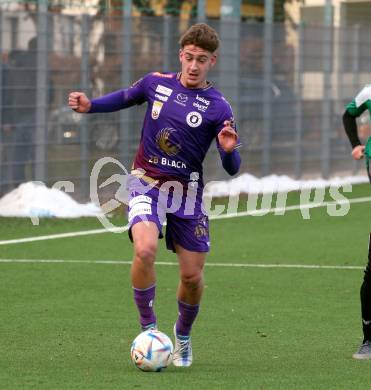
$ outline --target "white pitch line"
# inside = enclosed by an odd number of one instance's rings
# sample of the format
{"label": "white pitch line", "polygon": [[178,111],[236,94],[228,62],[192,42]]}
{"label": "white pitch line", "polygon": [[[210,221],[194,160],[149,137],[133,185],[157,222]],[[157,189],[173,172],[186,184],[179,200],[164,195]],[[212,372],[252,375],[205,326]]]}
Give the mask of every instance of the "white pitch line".
{"label": "white pitch line", "polygon": [[326,207],[330,205],[340,205],[350,203],[348,204],[364,203],[371,202],[371,197],[361,197],[357,198],[342,200],[335,202],[335,201],[319,203],[312,203],[300,205],[287,206],[270,209],[251,210],[249,211],[233,213],[223,214],[214,216],[212,215],[208,218],[213,220],[220,219],[227,219],[231,218],[258,215],[262,214],[264,215],[268,213],[278,213],[287,211],[291,211],[308,209],[315,208]]}
{"label": "white pitch line", "polygon": [[128,227],[116,227],[118,228],[113,228],[109,230],[104,228],[105,229],[100,229],[81,231],[48,235],[40,236],[36,236],[18,239],[6,240],[0,241],[0,245],[5,245],[23,243],[29,242],[49,240],[63,238],[67,238],[80,236],[91,235],[106,233],[115,231],[116,232],[124,232],[128,230]]}
{"label": "white pitch line", "polygon": [[[363,266],[333,265],[300,264],[275,264],[241,263],[206,263],[205,266],[210,267],[242,268],[275,268],[298,269],[323,269],[346,270],[364,270]],[[41,263],[58,263],[81,264],[94,264],[117,265],[131,265],[132,261],[106,260],[79,260],[57,259],[0,259],[0,263],[30,263],[34,264]],[[167,262],[159,261],[154,264],[161,266],[177,266],[178,262]]]}
{"label": "white pitch line", "polygon": [[[213,220],[227,219],[240,217],[258,215],[264,215],[270,213],[279,213],[287,211],[291,211],[315,208],[326,207],[330,205],[339,205],[349,203],[351,204],[371,202],[371,197],[362,197],[358,198],[348,199],[335,202],[335,201],[319,203],[313,203],[268,209],[253,210],[249,211],[232,213],[217,215],[211,215],[208,219]],[[124,232],[128,230],[128,226],[120,227],[109,229],[100,229],[72,232],[40,236],[36,236],[17,239],[5,240],[0,240],[0,246],[38,241],[42,241],[63,238],[67,238],[80,236],[100,234],[112,232]]]}

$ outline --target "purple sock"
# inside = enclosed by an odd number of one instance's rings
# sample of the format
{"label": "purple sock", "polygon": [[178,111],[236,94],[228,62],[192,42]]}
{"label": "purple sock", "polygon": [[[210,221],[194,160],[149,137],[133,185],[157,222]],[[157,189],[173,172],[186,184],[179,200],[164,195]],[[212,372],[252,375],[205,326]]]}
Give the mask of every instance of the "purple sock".
{"label": "purple sock", "polygon": [[153,308],[155,293],[156,286],[154,285],[145,289],[141,289],[133,288],[134,292],[134,299],[136,303],[140,316],[140,323],[142,327],[146,327],[148,325],[156,322],[156,317],[154,313]]}
{"label": "purple sock", "polygon": [[199,310],[199,305],[192,305],[182,302],[178,300],[179,315],[176,324],[176,332],[178,335],[187,336],[189,335],[192,327],[192,325],[195,320]]}

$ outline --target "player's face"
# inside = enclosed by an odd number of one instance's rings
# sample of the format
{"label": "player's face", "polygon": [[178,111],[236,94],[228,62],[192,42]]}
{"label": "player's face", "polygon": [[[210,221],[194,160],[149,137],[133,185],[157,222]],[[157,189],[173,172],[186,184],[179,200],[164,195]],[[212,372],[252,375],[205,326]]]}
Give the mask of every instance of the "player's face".
{"label": "player's face", "polygon": [[206,79],[208,71],[215,65],[216,61],[216,55],[208,51],[198,47],[194,45],[186,45],[181,49],[179,53],[179,57],[181,65],[181,82],[185,87],[190,88],[202,88],[206,86]]}

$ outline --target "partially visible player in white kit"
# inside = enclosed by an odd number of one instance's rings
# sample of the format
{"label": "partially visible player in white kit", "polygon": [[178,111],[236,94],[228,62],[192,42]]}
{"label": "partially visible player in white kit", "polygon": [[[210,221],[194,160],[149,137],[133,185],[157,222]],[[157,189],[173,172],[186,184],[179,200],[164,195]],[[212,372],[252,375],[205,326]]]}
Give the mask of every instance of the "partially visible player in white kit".
{"label": "partially visible player in white kit", "polygon": [[[201,23],[193,26],[181,37],[179,54],[181,73],[164,73],[156,72],[148,74],[128,88],[91,100],[80,92],[72,92],[69,97],[69,106],[78,112],[111,112],[138,104],[147,103],[140,143],[133,165],[132,177],[129,181],[130,202],[129,209],[130,237],[134,244],[134,257],[131,273],[134,297],[140,316],[140,323],[143,330],[157,327],[157,320],[154,310],[156,279],[154,264],[159,240],[162,236],[163,223],[167,220],[166,235],[167,248],[177,253],[180,270],[180,279],[177,292],[178,318],[174,326],[175,342],[173,363],[177,366],[188,367],[193,361],[190,333],[198,312],[203,290],[203,271],[206,255],[209,250],[209,227],[208,218],[202,207],[203,179],[202,163],[212,142],[216,140],[224,169],[231,175],[238,173],[240,165],[240,157],[237,149],[239,142],[230,105],[206,78],[209,71],[216,63],[219,40],[216,32],[208,25]],[[179,183],[171,188],[169,198],[164,201],[161,197],[163,187],[170,183]],[[181,200],[176,210],[169,211],[169,206],[176,197]]]}
{"label": "partially visible player in white kit", "polygon": [[[359,160],[364,158],[365,151],[365,147],[358,134],[356,118],[360,116],[365,111],[367,110],[371,116],[371,85],[366,85],[346,107],[343,117],[344,128],[351,144],[352,148],[352,155],[355,160]],[[360,289],[361,311],[362,321],[363,339],[362,343],[357,352],[353,354],[353,358],[361,360],[367,359],[371,359],[371,232],[369,235],[368,258],[368,263],[365,270],[363,282]]]}

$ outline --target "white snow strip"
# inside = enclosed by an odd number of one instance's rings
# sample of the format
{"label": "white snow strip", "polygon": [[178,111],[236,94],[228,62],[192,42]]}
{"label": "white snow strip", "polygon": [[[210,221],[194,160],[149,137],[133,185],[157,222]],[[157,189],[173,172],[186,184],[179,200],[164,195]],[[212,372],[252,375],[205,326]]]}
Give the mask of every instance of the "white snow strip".
{"label": "white snow strip", "polygon": [[104,214],[101,208],[93,203],[81,204],[77,202],[67,193],[57,188],[49,188],[40,182],[28,182],[20,185],[16,188],[2,197],[0,200],[0,216],[7,217],[45,217],[68,218],[73,218],[93,216],[100,216]]}
{"label": "white snow strip", "polygon": [[[323,207],[336,204],[340,205],[349,202],[350,204],[357,203],[364,203],[371,202],[371,197],[363,197],[359,198],[350,199],[334,202],[313,203],[309,204],[289,206],[280,208],[266,209],[255,210],[233,213],[210,216],[210,220],[215,220],[257,215],[271,213],[279,213],[285,211],[291,211],[300,210]],[[0,241],[0,245],[8,245],[28,242],[49,240],[62,238],[66,238],[89,235],[100,234],[112,232],[124,232],[128,230],[128,226],[120,227],[109,229],[100,229],[81,231],[40,236],[28,237],[24,238]]]}
{"label": "white snow strip", "polygon": [[244,193],[252,194],[277,193],[295,191],[299,191],[309,189],[330,187],[333,186],[340,187],[347,184],[357,184],[368,183],[368,177],[362,175],[356,176],[340,177],[336,177],[326,180],[321,178],[310,180],[295,180],[285,175],[270,175],[262,178],[258,178],[247,173],[244,173],[237,177],[227,181],[213,181],[206,184],[204,191],[204,196],[209,197],[217,197],[233,195]]}
{"label": "white snow strip", "polygon": [[[0,216],[9,217],[27,217],[34,218],[45,217],[68,218],[76,218],[86,216],[103,216],[103,211],[99,206],[93,203],[81,204],[75,201],[67,192],[74,192],[74,187],[73,183],[63,181],[55,183],[54,188],[48,188],[43,182],[28,182],[22,184],[4,196],[0,200]],[[334,186],[339,187],[349,184],[356,184],[369,182],[366,176],[335,177],[328,180],[321,179],[309,180],[296,180],[284,175],[272,175],[261,178],[256,177],[247,173],[244,173],[237,177],[227,181],[213,181],[206,184],[204,191],[204,197],[215,197],[235,195],[244,193],[255,194],[278,193],[328,187]],[[62,187],[66,191],[61,191]]]}

